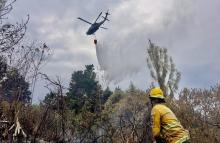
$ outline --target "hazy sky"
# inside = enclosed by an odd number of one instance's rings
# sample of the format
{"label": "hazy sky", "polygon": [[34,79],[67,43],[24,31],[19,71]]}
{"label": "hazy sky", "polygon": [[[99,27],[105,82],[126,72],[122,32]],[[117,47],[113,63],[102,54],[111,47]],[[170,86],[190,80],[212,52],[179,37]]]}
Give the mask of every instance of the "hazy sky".
{"label": "hazy sky", "polygon": [[[83,69],[84,65],[89,64],[94,64],[97,69],[99,67],[95,47],[93,43],[93,36],[88,36],[85,34],[89,25],[76,19],[79,16],[93,22],[101,11],[105,12],[108,8],[111,14],[109,17],[110,22],[106,22],[104,26],[110,28],[107,30],[99,30],[96,35],[98,41],[101,46],[98,53],[102,60],[103,64],[107,66],[108,79],[111,87],[118,85],[124,88],[128,86],[131,80],[138,88],[145,89],[152,80],[149,75],[146,63],[146,54],[147,42],[149,38],[155,43],[162,47],[166,47],[170,56],[172,56],[177,68],[182,74],[182,78],[180,82],[181,88],[186,87],[197,87],[206,88],[219,82],[219,78],[220,68],[219,64],[220,58],[220,27],[220,0],[214,0],[210,1],[204,0],[88,0],[17,0],[9,17],[9,21],[20,21],[26,18],[27,13],[31,16],[28,26],[27,36],[31,39],[42,42],[46,42],[48,46],[52,48],[54,53],[42,71],[52,77],[61,76],[63,83],[68,87],[71,75],[73,71]],[[38,82],[34,96],[34,101],[41,99],[48,92],[43,87],[44,82]]]}

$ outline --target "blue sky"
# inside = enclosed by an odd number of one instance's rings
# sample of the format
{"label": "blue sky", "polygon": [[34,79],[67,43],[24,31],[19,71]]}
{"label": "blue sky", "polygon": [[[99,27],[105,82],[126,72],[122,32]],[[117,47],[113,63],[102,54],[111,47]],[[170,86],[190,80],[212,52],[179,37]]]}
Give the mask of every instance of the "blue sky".
{"label": "blue sky", "polygon": [[[9,16],[9,21],[21,21],[21,19],[25,19],[27,14],[31,15],[28,27],[27,35],[30,39],[42,42],[46,42],[53,50],[53,55],[45,67],[41,70],[53,78],[60,76],[65,86],[68,86],[71,75],[74,70],[81,70],[87,64],[94,64],[97,69],[99,67],[96,50],[93,41],[93,37],[84,35],[90,25],[77,20],[77,17],[82,17],[90,21],[94,21],[100,11],[105,11],[109,9],[111,14],[109,18],[111,21],[104,25],[110,30],[99,30],[96,36],[102,49],[98,56],[102,56],[102,61],[107,67],[105,73],[108,73],[107,80],[111,81],[109,86],[113,87],[118,85],[124,88],[128,87],[131,80],[138,88],[145,89],[152,80],[149,75],[146,63],[146,57],[147,39],[150,39],[159,46],[167,48],[169,55],[173,57],[174,62],[182,74],[182,78],[180,82],[180,88],[187,87],[207,88],[219,82],[219,78],[220,68],[219,64],[220,58],[219,54],[220,52],[220,17],[219,13],[220,1],[216,0],[209,1],[205,0],[113,0],[80,0],[17,0],[12,11]],[[43,86],[44,81],[39,81],[36,88],[33,101],[37,101],[43,98],[47,91]]]}

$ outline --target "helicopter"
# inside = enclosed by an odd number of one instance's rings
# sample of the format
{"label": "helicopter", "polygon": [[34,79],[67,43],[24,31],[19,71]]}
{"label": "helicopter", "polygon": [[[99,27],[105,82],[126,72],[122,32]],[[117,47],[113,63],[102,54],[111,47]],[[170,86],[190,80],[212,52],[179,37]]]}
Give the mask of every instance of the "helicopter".
{"label": "helicopter", "polygon": [[107,19],[108,15],[110,15],[108,11],[105,13],[105,17],[103,16],[102,16],[104,19],[102,21],[98,22],[97,21],[102,14],[102,12],[99,14],[94,23],[88,22],[88,21],[83,19],[83,18],[78,17],[78,19],[83,21],[91,25],[86,33],[88,35],[94,35],[96,31],[100,28],[104,29],[108,29],[106,28],[101,26],[106,20],[109,21],[108,17]]}

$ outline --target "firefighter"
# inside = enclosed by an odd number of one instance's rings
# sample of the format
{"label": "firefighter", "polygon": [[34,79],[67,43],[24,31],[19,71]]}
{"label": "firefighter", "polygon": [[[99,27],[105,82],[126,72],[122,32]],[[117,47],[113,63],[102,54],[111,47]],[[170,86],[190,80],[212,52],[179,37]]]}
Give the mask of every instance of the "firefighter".
{"label": "firefighter", "polygon": [[151,89],[150,93],[149,95],[152,106],[151,117],[152,115],[152,131],[154,139],[157,143],[189,143],[189,138],[190,140],[189,133],[186,129],[185,130],[182,126],[179,121],[176,117],[174,113],[165,105],[165,98],[162,90],[158,87]]}

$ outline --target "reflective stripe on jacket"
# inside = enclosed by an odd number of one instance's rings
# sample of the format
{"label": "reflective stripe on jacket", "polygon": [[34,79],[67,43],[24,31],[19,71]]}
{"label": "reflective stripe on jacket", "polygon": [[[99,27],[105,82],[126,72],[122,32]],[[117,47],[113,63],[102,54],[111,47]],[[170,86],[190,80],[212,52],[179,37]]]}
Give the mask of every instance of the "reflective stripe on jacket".
{"label": "reflective stripe on jacket", "polygon": [[152,130],[154,138],[156,137],[160,137],[166,141],[166,143],[181,143],[187,140],[189,140],[189,135],[188,131],[184,129],[178,120],[173,112],[167,107],[163,104],[157,104],[152,108],[152,112],[151,112],[153,124],[152,125]]}

